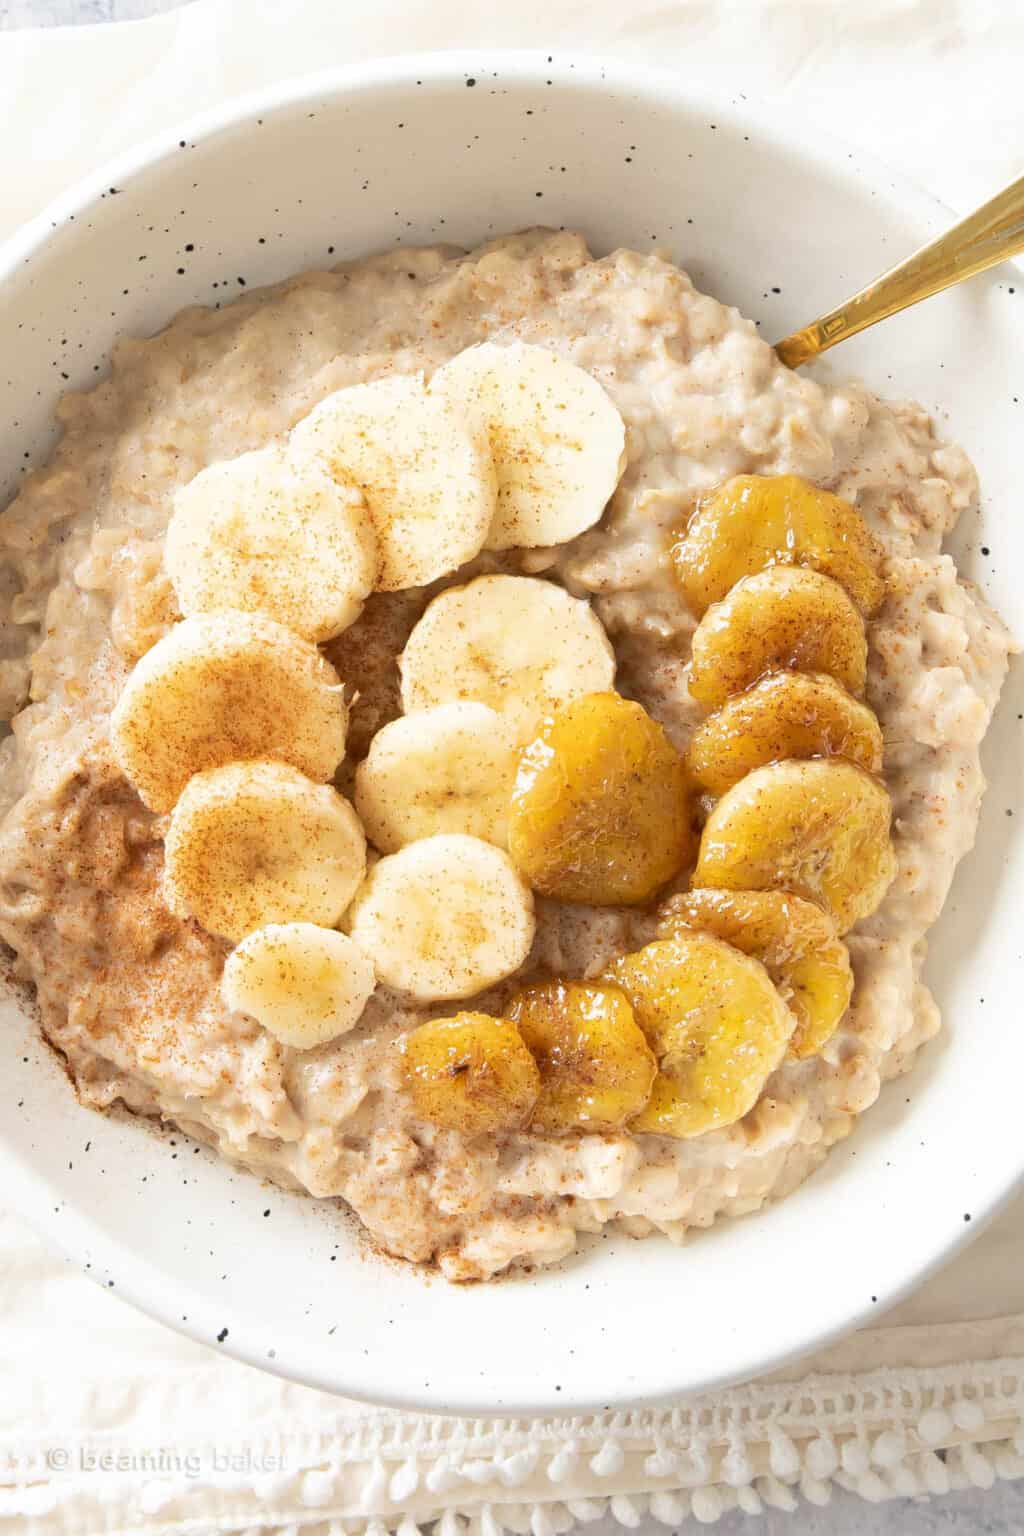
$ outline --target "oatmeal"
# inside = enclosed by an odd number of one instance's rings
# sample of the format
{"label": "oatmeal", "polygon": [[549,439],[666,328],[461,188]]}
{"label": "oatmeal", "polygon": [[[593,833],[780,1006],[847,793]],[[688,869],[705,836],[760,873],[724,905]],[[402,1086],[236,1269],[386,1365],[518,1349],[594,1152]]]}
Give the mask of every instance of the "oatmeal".
{"label": "oatmeal", "polygon": [[[386,1251],[466,1279],[562,1258],[606,1223],[674,1239],[793,1190],[940,1026],[922,974],[927,935],[974,834],[984,785],[978,754],[1007,667],[1008,634],[942,550],[942,540],[977,494],[972,466],[915,405],[884,403],[856,385],[830,389],[784,368],[748,321],[704,294],[659,254],[590,257],[580,236],[530,231],[473,251],[405,250],[301,277],[218,310],[187,310],[156,338],[120,343],[109,380],[59,406],[63,435],[49,466],[28,478],[0,525],[13,596],[0,635],[0,699],[13,731],[1,746],[0,931],[85,1104],[160,1117],[283,1186],[347,1203]],[[571,363],[595,383],[586,485],[549,462],[540,495],[492,477],[531,423],[507,406],[504,437],[472,429],[470,399],[497,397],[491,342]],[[217,478],[229,460],[279,504],[296,580],[267,582],[207,549],[212,515],[246,519]],[[569,804],[542,794],[551,753],[622,752],[636,739],[636,764],[617,757],[600,803],[641,820],[613,861],[553,858],[558,838],[599,800],[582,757],[568,774]],[[777,502],[759,507],[763,549],[723,534],[775,477],[788,477],[818,558],[775,565]],[[711,1020],[705,989],[687,1002],[706,1075],[679,1092],[677,1021],[661,1008],[661,975],[725,977],[725,1003]],[[340,431],[369,445],[354,481],[388,473],[373,519],[331,456]],[[528,783],[508,766],[541,714],[551,719]],[[444,925],[405,906],[410,880],[445,890]],[[486,668],[451,638],[487,620]],[[814,807],[815,846],[794,843],[793,806]],[[429,422],[430,457],[407,441],[411,417]],[[680,817],[679,757],[685,756],[694,816]],[[381,380],[390,394],[387,420],[359,388]],[[294,447],[319,467],[296,492]],[[233,616],[206,615],[205,577]],[[496,682],[514,644],[520,684]],[[346,982],[325,1001],[324,974]],[[396,911],[413,927],[397,942]]]}

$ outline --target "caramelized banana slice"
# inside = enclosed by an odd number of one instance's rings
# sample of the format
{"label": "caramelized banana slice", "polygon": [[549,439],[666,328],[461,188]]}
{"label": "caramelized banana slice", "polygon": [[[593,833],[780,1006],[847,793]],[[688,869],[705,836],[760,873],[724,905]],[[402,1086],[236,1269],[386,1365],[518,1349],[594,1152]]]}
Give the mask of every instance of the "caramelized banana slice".
{"label": "caramelized banana slice", "polygon": [[687,752],[687,764],[695,784],[717,798],[748,773],[765,764],[786,759],[839,756],[877,774],[882,768],[883,748],[881,728],[873,712],[827,675],[787,671],[769,674],[743,693],[731,698],[696,730]]}
{"label": "caramelized banana slice", "polygon": [[783,669],[830,674],[852,694],[862,695],[866,679],[867,647],[863,621],[851,599],[834,580],[809,569],[779,566],[741,580],[722,601],[710,606],[693,635],[689,687],[691,695],[704,706],[716,708],[732,695],[742,692],[767,673]]}
{"label": "caramelized banana slice", "polygon": [[789,1046],[790,1054],[800,1059],[817,1053],[834,1032],[849,1003],[854,983],[848,952],[828,915],[812,903],[781,891],[737,891],[705,888],[675,895],[666,901],[659,912],[659,934],[666,939],[691,930],[707,932],[760,960],[797,1019],[797,1027]]}
{"label": "caramelized banana slice", "polygon": [[653,943],[612,963],[605,978],[622,988],[632,1005],[637,1019],[657,1057],[659,1069],[649,1103],[631,1123],[631,1131],[687,1138],[729,1125],[749,1113],[771,1073],[782,1060],[796,1023],[760,962],[708,934],[680,931],[675,937]]}
{"label": "caramelized banana slice", "polygon": [[740,475],[729,480],[702,498],[684,533],[671,550],[676,576],[690,605],[698,615],[721,598],[742,578],[777,564],[812,567],[839,582],[862,611],[870,615],[881,605],[886,589],[880,574],[882,550],[856,509],[845,500],[795,476]]}
{"label": "caramelized banana slice", "polygon": [[463,1012],[448,1018],[431,1019],[408,1033],[401,1044],[404,1077],[417,1114],[428,1123],[469,1136],[516,1130],[527,1122],[538,1098],[541,1083],[537,1067],[514,1023],[475,1012]]}
{"label": "caramelized banana slice", "polygon": [[538,734],[522,751],[510,809],[509,850],[517,867],[534,889],[549,897],[592,905],[640,904],[650,899],[693,855],[692,811],[683,762],[661,727],[639,705],[612,693],[592,693],[572,701],[542,722]]}
{"label": "caramelized banana slice", "polygon": [[716,805],[704,828],[693,885],[746,890],[778,889],[791,891],[827,909],[841,934],[878,908],[895,874],[896,861],[890,837],[891,801],[883,785],[862,769],[837,759],[779,763],[757,769],[731,788]]}
{"label": "caramelized banana slice", "polygon": [[506,1011],[539,1065],[542,1091],[531,1121],[532,1129],[557,1134],[578,1128],[617,1130],[647,1104],[656,1070],[655,1059],[623,993],[616,988],[580,982],[553,981],[521,990]]}

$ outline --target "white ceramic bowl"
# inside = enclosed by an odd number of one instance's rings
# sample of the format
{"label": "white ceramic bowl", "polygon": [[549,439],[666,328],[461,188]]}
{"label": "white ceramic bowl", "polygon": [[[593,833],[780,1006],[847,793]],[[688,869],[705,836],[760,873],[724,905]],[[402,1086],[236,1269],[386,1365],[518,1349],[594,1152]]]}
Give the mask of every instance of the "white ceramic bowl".
{"label": "white ceramic bowl", "polygon": [[[342,1393],[438,1410],[567,1410],[691,1391],[760,1372],[874,1316],[949,1254],[1007,1197],[1024,1168],[1019,1131],[1024,1054],[1019,1018],[1024,861],[1021,836],[1021,678],[1017,671],[985,749],[990,786],[977,848],[964,864],[933,944],[928,970],[947,1023],[909,1078],[895,1083],[817,1175],[783,1203],[677,1247],[607,1238],[561,1269],[492,1285],[461,1289],[367,1256],[335,1209],[269,1189],[175,1137],[82,1110],[32,1025],[8,1003],[1,1032],[3,1190],[103,1283],[165,1321],[254,1363]],[[53,406],[63,387],[90,385],[116,337],[155,331],[187,302],[209,303],[308,266],[402,241],[471,241],[538,222],[583,227],[595,247],[667,245],[706,289],[739,305],[777,336],[828,307],[946,222],[948,213],[875,163],[746,105],[696,101],[684,80],[585,62],[516,55],[435,55],[314,77],[235,104],[124,160],[69,196],[7,248],[0,260],[0,475],[10,492],[24,457],[45,454]],[[1013,574],[1024,567],[1018,443],[1024,418],[1024,286],[1005,270],[893,321],[835,354],[838,369],[926,403],[972,452],[982,472],[984,511],[958,534],[958,556],[1010,618],[1020,610]]]}

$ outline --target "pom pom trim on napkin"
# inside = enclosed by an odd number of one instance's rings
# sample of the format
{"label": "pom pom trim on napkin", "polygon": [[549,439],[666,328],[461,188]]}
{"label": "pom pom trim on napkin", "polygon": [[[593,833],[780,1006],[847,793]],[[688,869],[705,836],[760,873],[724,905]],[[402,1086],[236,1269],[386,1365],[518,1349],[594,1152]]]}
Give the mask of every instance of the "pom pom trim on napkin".
{"label": "pom pom trim on napkin", "polygon": [[[437,1520],[440,1536],[554,1536],[606,1515],[633,1529],[647,1516],[673,1527],[690,1515],[709,1524],[730,1510],[795,1509],[800,1498],[824,1506],[836,1484],[872,1501],[944,1492],[1024,1476],[1024,1358],[1007,1358],[978,1364],[812,1376],[793,1383],[751,1385],[666,1408],[536,1420],[432,1418],[339,1406],[316,1415],[288,1414],[288,1398],[302,1390],[283,1385],[272,1426],[263,1414],[243,1431],[181,1430],[182,1397],[195,1389],[186,1372],[168,1373],[159,1380],[108,1382],[95,1389],[96,1404],[76,1403],[76,1422],[106,1425],[54,1446],[53,1434],[6,1435],[0,1454],[0,1521],[43,1519],[58,1508],[67,1532],[115,1529],[123,1536],[167,1536],[201,1529],[227,1536],[413,1536]],[[237,1425],[240,1398],[225,1383],[223,1404],[204,1400],[204,1424]],[[173,1450],[154,1442],[174,1421]],[[205,1384],[218,1396],[216,1378]]]}

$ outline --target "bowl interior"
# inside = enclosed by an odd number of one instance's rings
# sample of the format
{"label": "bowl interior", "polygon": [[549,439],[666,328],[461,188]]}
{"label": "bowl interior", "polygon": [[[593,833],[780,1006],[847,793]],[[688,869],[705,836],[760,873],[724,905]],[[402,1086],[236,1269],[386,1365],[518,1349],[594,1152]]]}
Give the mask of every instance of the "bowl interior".
{"label": "bowl interior", "polygon": [[[454,1288],[368,1254],[337,1211],[267,1188],[175,1137],[80,1109],[58,1067],[14,1002],[5,1002],[0,1054],[9,1099],[0,1144],[15,1199],[101,1280],[175,1326],[256,1363],[345,1394],[439,1410],[576,1409],[695,1390],[758,1372],[881,1310],[942,1258],[1008,1194],[1024,1167],[1015,1125],[1024,1047],[1011,1023],[1021,963],[1021,669],[1015,670],[984,754],[991,782],[977,847],[964,863],[934,940],[927,974],[945,1014],[945,1031],[814,1177],[784,1203],[691,1240],[685,1249],[608,1237],[562,1268],[479,1288]],[[695,102],[682,82],[545,57],[445,55],[320,78],[222,114],[137,155],[61,205],[0,254],[0,483],[7,498],[25,466],[46,457],[58,394],[95,382],[117,337],[154,332],[186,303],[215,303],[298,270],[400,242],[469,242],[535,223],[582,227],[595,249],[666,246],[702,287],[744,308],[774,337],[815,316],[941,227],[944,212],[873,163],[744,106]],[[1018,610],[1011,583],[1024,558],[1012,448],[1024,420],[1024,282],[1005,269],[894,320],[836,353],[836,372],[861,375],[881,392],[920,399],[972,453],[983,476],[983,507],[957,534],[958,558],[1010,620]]]}

